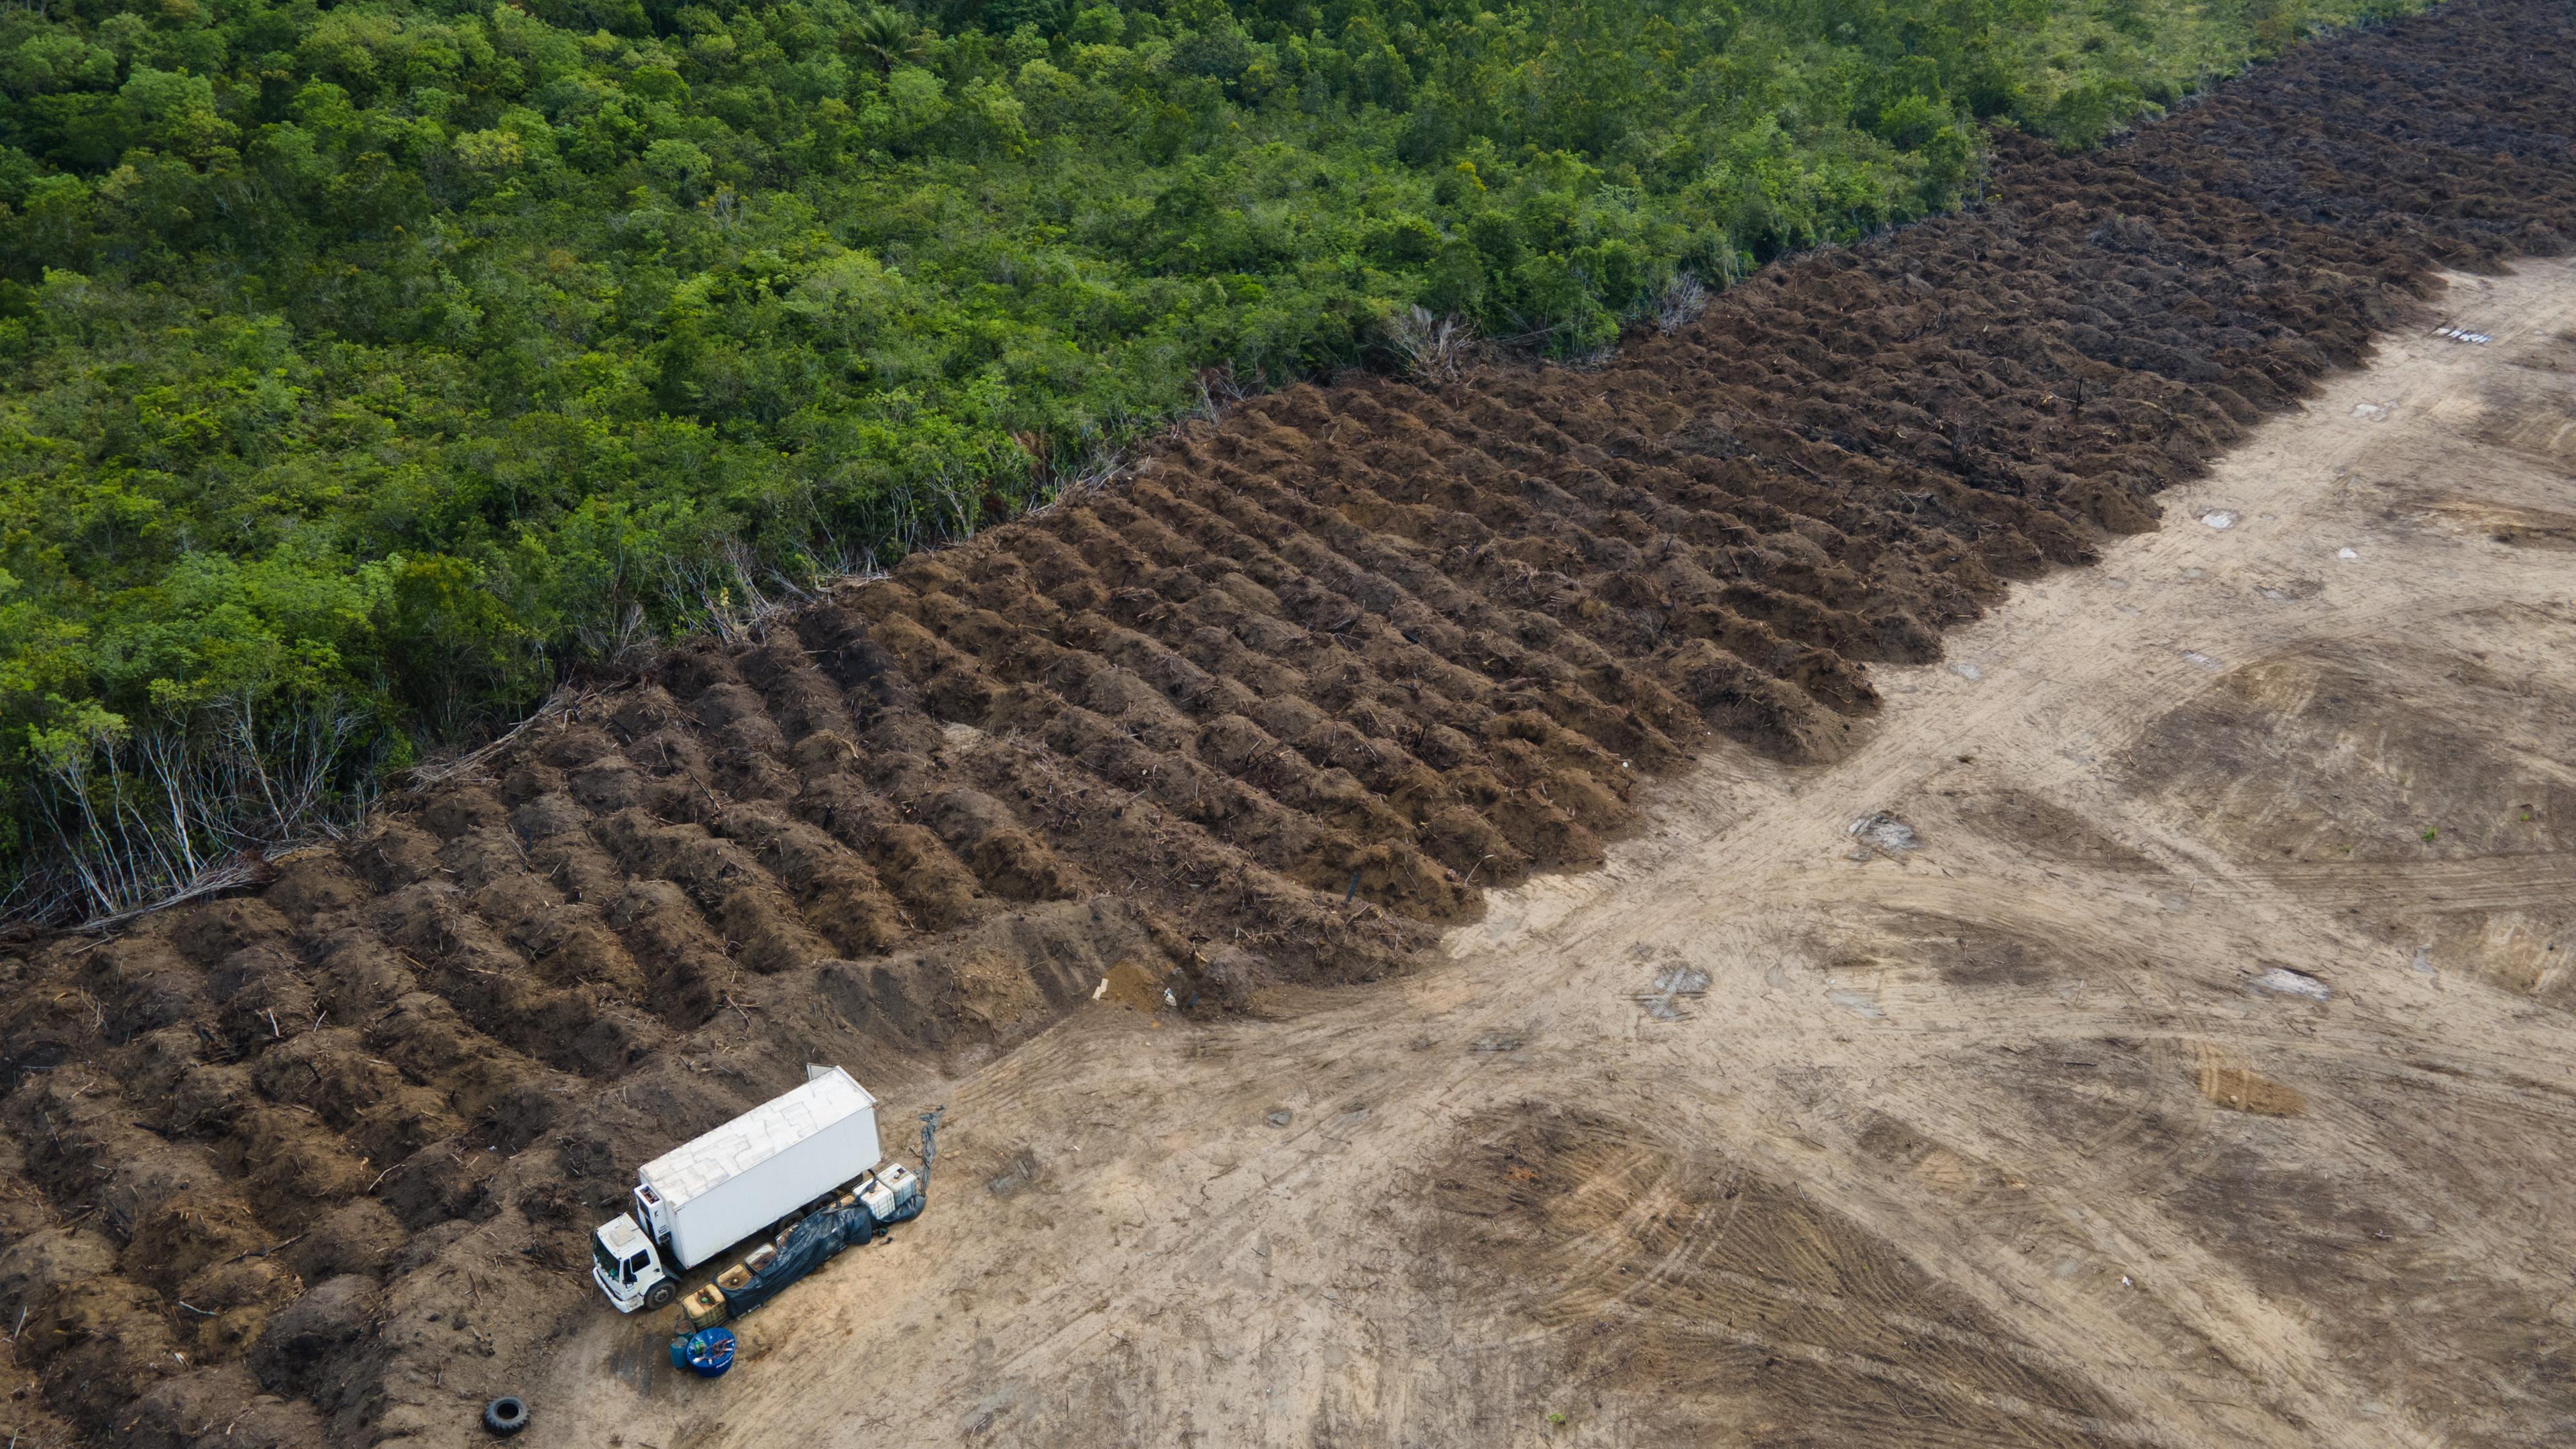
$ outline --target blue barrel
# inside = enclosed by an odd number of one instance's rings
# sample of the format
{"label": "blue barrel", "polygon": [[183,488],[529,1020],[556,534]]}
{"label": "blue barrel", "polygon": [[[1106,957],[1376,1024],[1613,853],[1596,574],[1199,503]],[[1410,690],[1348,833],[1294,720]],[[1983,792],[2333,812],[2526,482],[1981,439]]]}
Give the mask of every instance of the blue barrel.
{"label": "blue barrel", "polygon": [[686,1367],[704,1379],[723,1375],[733,1364],[737,1349],[737,1339],[732,1330],[722,1327],[712,1327],[673,1339],[669,1353],[674,1368]]}

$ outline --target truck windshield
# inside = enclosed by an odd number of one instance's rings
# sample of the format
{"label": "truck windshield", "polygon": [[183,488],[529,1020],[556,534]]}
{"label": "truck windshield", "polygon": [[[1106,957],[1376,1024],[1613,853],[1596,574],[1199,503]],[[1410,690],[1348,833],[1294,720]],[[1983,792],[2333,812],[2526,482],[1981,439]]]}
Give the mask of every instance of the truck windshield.
{"label": "truck windshield", "polygon": [[612,1281],[627,1279],[619,1259],[607,1249],[595,1234],[592,1245],[594,1259],[602,1273]]}

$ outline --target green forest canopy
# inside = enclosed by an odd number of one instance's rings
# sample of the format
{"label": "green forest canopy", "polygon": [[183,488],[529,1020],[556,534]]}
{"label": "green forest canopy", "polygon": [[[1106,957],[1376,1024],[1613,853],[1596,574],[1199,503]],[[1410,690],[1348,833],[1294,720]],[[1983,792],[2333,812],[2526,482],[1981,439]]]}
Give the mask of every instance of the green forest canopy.
{"label": "green forest canopy", "polygon": [[823,0],[670,5],[666,0],[37,0],[0,28],[0,799],[0,881],[80,784],[133,775],[141,738],[330,755],[329,788],[533,703],[566,668],[738,610],[744,589],[814,579],[1007,513],[1046,478],[1196,404],[1208,369],[1253,386],[1370,360],[1414,306],[1560,356],[1598,349],[1684,276],[1715,286],[1768,257],[1953,206],[1977,184],[1982,119],[2081,145],[2316,28],[2407,7],[2407,0],[1450,0],[1184,0],[1078,7],[1078,0],[959,0],[902,10]]}

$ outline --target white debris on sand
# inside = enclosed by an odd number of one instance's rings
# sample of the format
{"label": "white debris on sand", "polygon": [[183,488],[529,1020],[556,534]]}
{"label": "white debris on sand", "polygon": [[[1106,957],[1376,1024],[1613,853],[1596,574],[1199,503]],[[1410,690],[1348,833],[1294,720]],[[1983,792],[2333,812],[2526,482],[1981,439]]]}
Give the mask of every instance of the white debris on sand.
{"label": "white debris on sand", "polygon": [[1888,811],[1881,810],[1862,817],[1848,827],[1847,833],[1870,847],[1891,855],[1920,849],[1921,842],[1915,829]]}
{"label": "white debris on sand", "polygon": [[2284,967],[2270,967],[2254,978],[2253,984],[2256,989],[2277,994],[2298,996],[2317,1001],[2326,1001],[2332,997],[2332,989],[2327,983],[2311,975]]}

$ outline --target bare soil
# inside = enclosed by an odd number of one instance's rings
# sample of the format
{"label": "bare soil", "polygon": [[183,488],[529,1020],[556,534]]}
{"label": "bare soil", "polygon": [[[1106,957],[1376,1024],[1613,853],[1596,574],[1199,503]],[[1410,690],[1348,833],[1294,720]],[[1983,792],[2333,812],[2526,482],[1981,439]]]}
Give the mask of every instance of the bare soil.
{"label": "bare soil", "polygon": [[[397,801],[348,849],[287,861],[264,891],[0,957],[0,1310],[20,1444],[459,1444],[491,1395],[530,1391],[546,1442],[1717,1442],[2541,1443],[2570,1432],[2567,1111],[2569,652],[2576,275],[2554,261],[2576,219],[2576,19],[2541,0],[2507,0],[2315,46],[2104,153],[2062,159],[2007,142],[1993,205],[1776,269],[1593,371],[1492,369],[1435,392],[1375,379],[1266,397],[1175,439],[1128,480],[559,706],[473,772]],[[583,1236],[650,1154],[792,1083],[807,1060],[842,1061],[896,1105],[954,1104],[929,1216],[749,1320],[747,1362],[717,1385],[669,1382],[658,1322],[616,1320],[586,1282]]]}
{"label": "bare soil", "polygon": [[[2164,530],[2105,544],[2099,567],[2051,575],[1949,636],[1945,662],[1873,670],[1884,705],[1844,760],[1818,768],[1717,751],[1653,791],[1646,825],[1589,874],[1533,878],[1446,935],[1438,960],[1389,983],[1263,990],[1246,1012],[1208,1022],[1099,1002],[981,1069],[904,1085],[899,1106],[948,1104],[929,1214],[744,1323],[745,1365],[712,1385],[659,1365],[662,1326],[589,1313],[533,1382],[560,1442],[577,1445],[948,1444],[2541,1446],[2576,1437],[2576,1107],[2576,890],[2567,786],[2576,760],[2576,581],[2562,554],[2457,521],[2565,501],[2569,458],[2481,439],[2534,419],[2576,423],[2576,378],[2544,364],[2576,331],[2576,265],[2553,261],[2498,278],[2452,277],[2443,302],[2493,344],[2405,333],[2167,500]],[[1907,826],[1910,848],[1853,834],[1869,821]]]}

